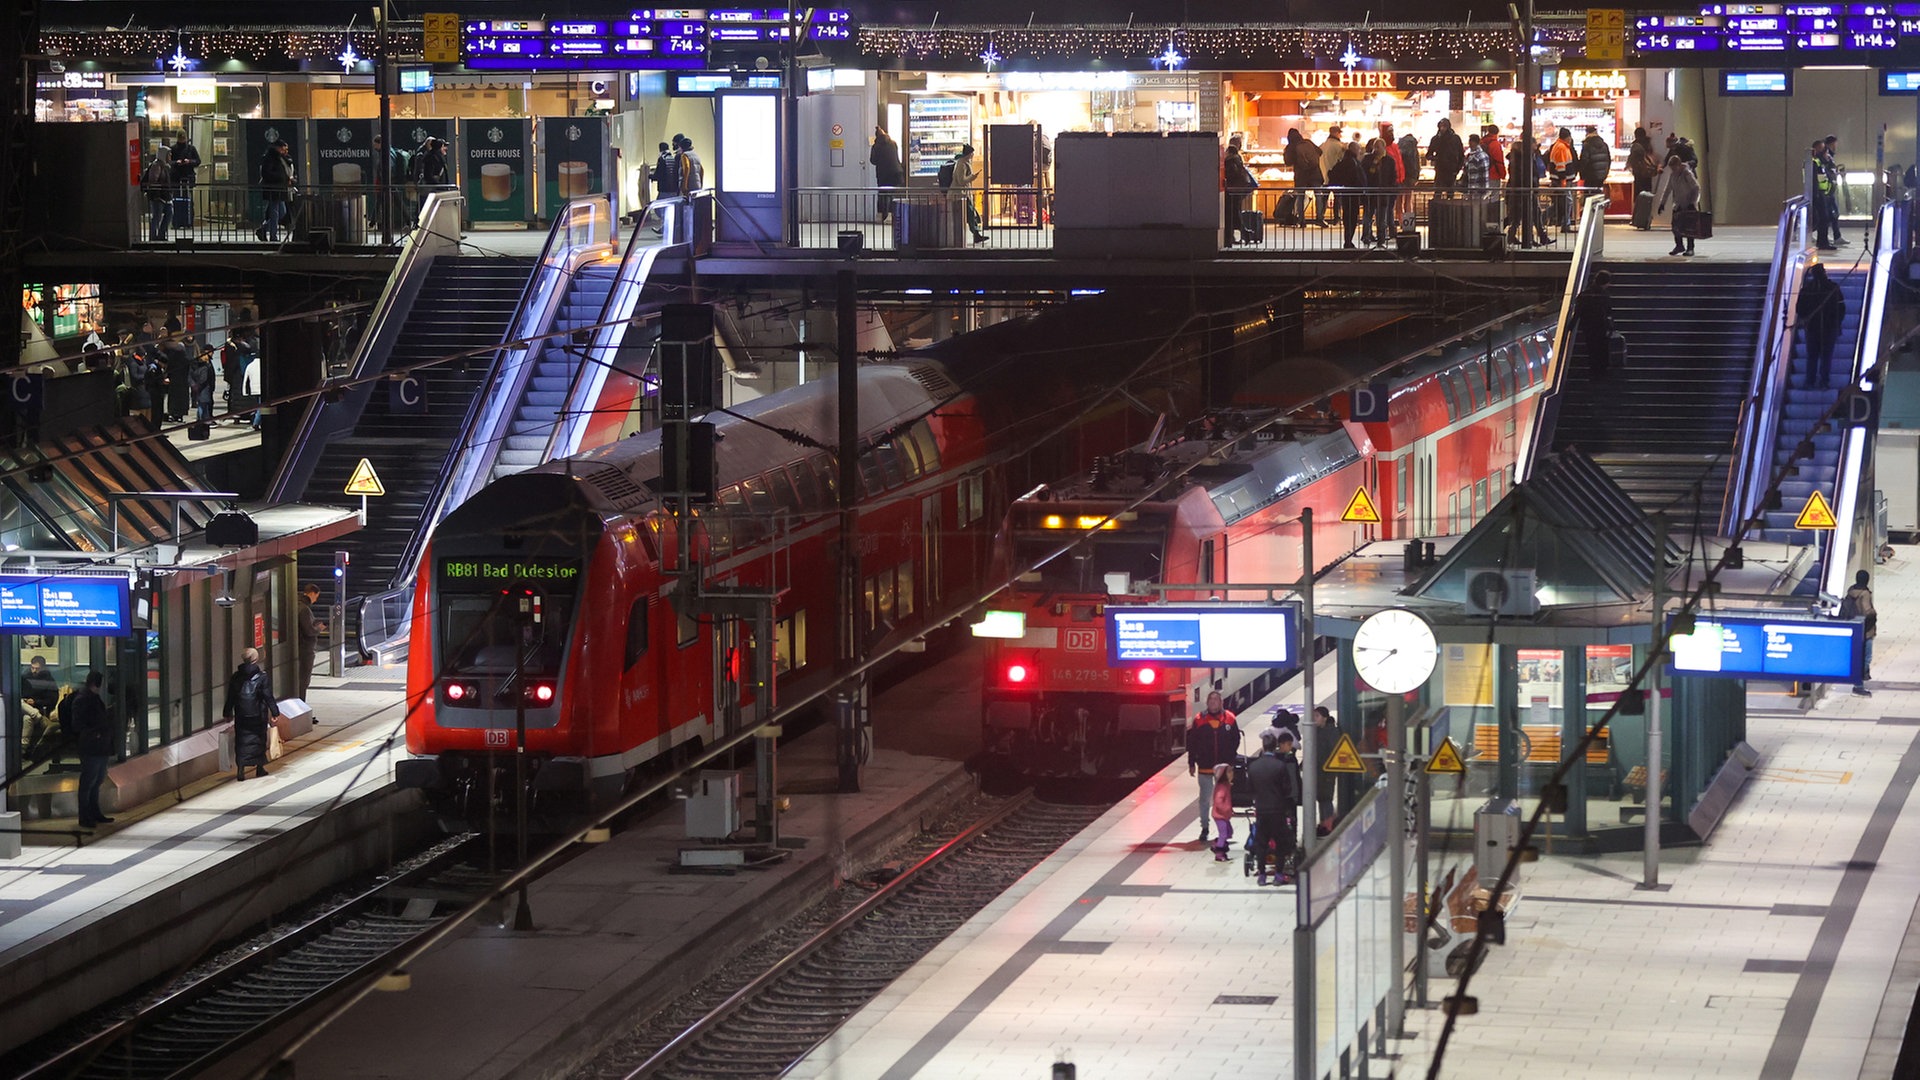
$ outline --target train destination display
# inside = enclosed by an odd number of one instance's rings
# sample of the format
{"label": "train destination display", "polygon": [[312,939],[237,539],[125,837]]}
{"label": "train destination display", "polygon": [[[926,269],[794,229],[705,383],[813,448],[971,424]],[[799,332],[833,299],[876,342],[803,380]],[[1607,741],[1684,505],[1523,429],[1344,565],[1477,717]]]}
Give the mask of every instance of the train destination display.
{"label": "train destination display", "polygon": [[1110,605],[1105,609],[1111,665],[1154,663],[1223,666],[1283,666],[1293,663],[1297,652],[1297,616],[1293,605],[1246,607],[1163,607]]}
{"label": "train destination display", "polygon": [[1671,637],[1672,669],[1682,674],[1777,680],[1852,682],[1858,678],[1863,659],[1864,630],[1861,622],[1779,615],[1719,613],[1711,617],[1698,615],[1693,633]]}
{"label": "train destination display", "polygon": [[710,49],[787,42],[798,36],[811,41],[840,41],[852,38],[851,14],[845,10],[797,8],[790,24],[788,9],[684,9],[640,9],[619,20],[567,19],[496,19],[467,21],[463,24],[462,57],[467,68],[485,70],[705,70]]}
{"label": "train destination display", "polygon": [[1920,3],[1862,4],[1739,3],[1702,5],[1697,14],[1647,14],[1634,18],[1633,50],[1652,59],[1679,54],[1715,54],[1721,63],[1738,63],[1743,56],[1796,55],[1810,59],[1899,49],[1904,39],[1920,46]]}
{"label": "train destination display", "polygon": [[121,636],[129,633],[129,580],[122,576],[0,575],[0,633],[74,634],[84,636]]}

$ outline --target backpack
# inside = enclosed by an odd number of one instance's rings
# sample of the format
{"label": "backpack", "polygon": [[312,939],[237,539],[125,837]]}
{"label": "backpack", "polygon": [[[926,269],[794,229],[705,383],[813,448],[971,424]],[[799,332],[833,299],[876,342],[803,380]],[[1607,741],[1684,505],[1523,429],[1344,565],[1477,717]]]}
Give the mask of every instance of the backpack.
{"label": "backpack", "polygon": [[[1841,619],[1860,618],[1862,613],[1858,593],[1851,587],[1844,597],[1839,608],[1837,617]],[[1871,633],[1876,629],[1877,613],[1865,616],[1863,628],[1865,632]]]}
{"label": "backpack", "polygon": [[1403,169],[1403,180],[1410,175],[1416,175],[1421,162],[1421,158],[1417,139],[1409,132],[1399,140],[1399,147]]}
{"label": "backpack", "polygon": [[172,172],[170,163],[157,154],[143,172],[141,180],[141,189],[143,194],[151,200],[170,197],[172,186]]}
{"label": "backpack", "polygon": [[950,161],[940,165],[937,176],[938,188],[943,191],[950,190],[954,182],[955,170],[955,163]]}

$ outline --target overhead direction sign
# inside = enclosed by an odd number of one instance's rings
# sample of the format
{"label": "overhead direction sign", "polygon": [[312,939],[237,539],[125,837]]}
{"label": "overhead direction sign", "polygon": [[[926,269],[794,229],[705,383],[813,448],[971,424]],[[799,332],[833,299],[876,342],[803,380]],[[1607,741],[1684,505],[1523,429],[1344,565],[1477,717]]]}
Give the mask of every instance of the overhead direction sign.
{"label": "overhead direction sign", "polygon": [[1365,772],[1365,766],[1350,735],[1342,732],[1339,740],[1324,766],[1324,771],[1330,772],[1359,774]]}
{"label": "overhead direction sign", "polygon": [[344,489],[344,494],[364,496],[384,496],[384,488],[369,458],[362,457],[359,461]]}
{"label": "overhead direction sign", "polygon": [[1830,504],[1819,490],[1811,492],[1806,503],[1795,522],[1795,528],[1805,530],[1834,530],[1837,526],[1837,520]]}
{"label": "overhead direction sign", "polygon": [[1441,774],[1446,773],[1457,774],[1464,773],[1464,763],[1452,740],[1448,738],[1443,740],[1430,759],[1425,770],[1428,774]]}
{"label": "overhead direction sign", "polygon": [[1381,519],[1373,499],[1364,487],[1357,487],[1341,516],[1341,521],[1358,523],[1379,524]]}

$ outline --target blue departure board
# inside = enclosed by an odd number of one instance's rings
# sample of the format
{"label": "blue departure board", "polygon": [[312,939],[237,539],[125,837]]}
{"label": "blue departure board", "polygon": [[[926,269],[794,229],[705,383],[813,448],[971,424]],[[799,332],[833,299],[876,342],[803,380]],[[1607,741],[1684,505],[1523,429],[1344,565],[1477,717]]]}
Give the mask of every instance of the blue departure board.
{"label": "blue departure board", "polygon": [[1110,665],[1146,664],[1277,667],[1292,664],[1297,654],[1297,615],[1294,605],[1171,607],[1139,605],[1107,605],[1106,612]]}
{"label": "blue departure board", "polygon": [[1634,50],[1651,59],[1680,54],[1723,53],[1762,58],[1784,54],[1803,57],[1812,62],[1819,58],[1891,51],[1901,47],[1903,40],[1920,46],[1920,2],[1885,4],[1850,3],[1838,4],[1747,3],[1702,5],[1698,14],[1642,15],[1634,20]]}
{"label": "blue departure board", "polygon": [[123,636],[129,632],[129,580],[123,576],[0,575],[0,632],[60,634],[87,636]]}
{"label": "blue departure board", "polygon": [[705,70],[711,50],[784,43],[802,34],[811,41],[851,40],[851,13],[835,9],[795,9],[793,24],[785,8],[756,9],[643,9],[615,21],[520,19],[467,21],[463,27],[462,57],[467,68],[481,70]]}
{"label": "blue departure board", "polygon": [[1858,678],[1863,661],[1864,626],[1860,621],[1810,618],[1804,615],[1722,614],[1697,616],[1693,634],[1671,636],[1672,670],[1681,674],[1789,681],[1823,681],[1852,682]]}

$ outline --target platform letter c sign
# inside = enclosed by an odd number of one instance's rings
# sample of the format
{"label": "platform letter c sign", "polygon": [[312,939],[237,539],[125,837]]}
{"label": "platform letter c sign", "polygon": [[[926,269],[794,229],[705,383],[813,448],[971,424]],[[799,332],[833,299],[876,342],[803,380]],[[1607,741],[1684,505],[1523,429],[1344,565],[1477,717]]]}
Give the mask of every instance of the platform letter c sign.
{"label": "platform letter c sign", "polygon": [[41,407],[44,391],[44,376],[33,374],[19,374],[12,377],[9,388],[9,400],[14,411],[23,415],[33,415],[38,413]]}
{"label": "platform letter c sign", "polygon": [[416,376],[406,375],[390,383],[390,412],[397,415],[423,415],[427,413],[427,402],[423,383]]}

